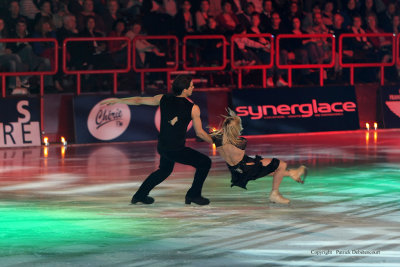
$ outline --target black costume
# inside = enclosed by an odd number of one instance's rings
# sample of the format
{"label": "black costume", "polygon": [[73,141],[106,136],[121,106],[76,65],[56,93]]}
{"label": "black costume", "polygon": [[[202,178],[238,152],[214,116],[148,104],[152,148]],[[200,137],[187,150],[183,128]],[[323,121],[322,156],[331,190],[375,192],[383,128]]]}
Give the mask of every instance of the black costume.
{"label": "black costume", "polygon": [[[267,166],[263,166],[261,161],[263,158],[257,154],[254,158],[248,156],[245,154],[242,160],[237,164],[233,166],[227,165],[232,175],[231,182],[231,187],[237,186],[247,190],[246,186],[249,181],[258,179],[267,175],[275,171],[278,167],[280,163],[280,159],[273,158],[271,162]],[[222,135],[213,136],[213,141],[217,147],[222,146]],[[244,151],[247,144],[247,139],[241,137],[240,142],[236,147]],[[247,163],[255,163],[249,166]]]}
{"label": "black costume", "polygon": [[191,120],[191,116],[192,108],[194,104],[184,97],[177,97],[173,95],[164,95],[160,101],[161,123],[157,149],[160,155],[160,162],[159,169],[151,174],[143,183],[134,196],[135,199],[142,199],[147,196],[152,189],[166,179],[170,175],[173,170],[175,162],[192,166],[196,169],[192,186],[185,196],[192,198],[201,197],[201,193],[202,187],[211,166],[211,161],[209,157],[197,151],[185,146],[185,143],[187,127]]}

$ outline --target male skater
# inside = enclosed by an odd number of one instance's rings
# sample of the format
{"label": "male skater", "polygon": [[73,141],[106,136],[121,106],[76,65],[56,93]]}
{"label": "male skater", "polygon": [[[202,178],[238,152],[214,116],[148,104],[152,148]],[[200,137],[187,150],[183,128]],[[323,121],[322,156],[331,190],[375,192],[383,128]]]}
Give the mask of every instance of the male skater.
{"label": "male skater", "polygon": [[111,99],[103,101],[102,104],[107,104],[124,103],[130,105],[159,105],[161,112],[161,123],[157,149],[160,156],[160,162],[159,169],[152,173],[148,177],[133,196],[131,202],[133,204],[139,203],[150,204],[154,203],[154,198],[148,196],[149,192],[156,186],[165,180],[172,173],[175,162],[195,167],[196,169],[192,186],[188,191],[185,198],[185,204],[195,203],[199,205],[208,205],[210,200],[201,196],[202,187],[211,166],[211,161],[209,157],[197,151],[185,146],[186,133],[188,125],[192,119],[193,126],[197,136],[212,145],[212,138],[203,130],[200,115],[200,111],[199,107],[186,98],[191,96],[194,88],[192,78],[187,75],[179,75],[174,81],[172,87],[173,95],[169,94],[165,95],[160,94],[153,97],[133,97],[118,99]]}

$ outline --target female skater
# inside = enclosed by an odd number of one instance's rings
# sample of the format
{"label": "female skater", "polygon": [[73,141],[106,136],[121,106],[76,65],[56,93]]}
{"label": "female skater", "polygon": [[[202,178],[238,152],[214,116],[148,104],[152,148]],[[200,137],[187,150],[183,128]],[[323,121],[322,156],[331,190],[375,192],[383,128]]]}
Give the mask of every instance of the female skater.
{"label": "female skater", "polygon": [[269,196],[271,202],[283,204],[289,204],[290,200],[282,196],[279,191],[279,187],[284,176],[288,176],[297,182],[303,184],[305,180],[307,172],[307,168],[303,165],[295,169],[287,169],[287,163],[275,158],[263,158],[257,155],[253,158],[246,155],[245,150],[247,141],[244,137],[240,137],[242,130],[241,118],[235,114],[232,110],[228,109],[228,116],[226,116],[221,129],[213,132],[211,135],[221,157],[225,160],[232,175],[231,186],[238,186],[245,189],[248,181],[257,179],[269,175],[273,175],[273,180],[272,189]]}

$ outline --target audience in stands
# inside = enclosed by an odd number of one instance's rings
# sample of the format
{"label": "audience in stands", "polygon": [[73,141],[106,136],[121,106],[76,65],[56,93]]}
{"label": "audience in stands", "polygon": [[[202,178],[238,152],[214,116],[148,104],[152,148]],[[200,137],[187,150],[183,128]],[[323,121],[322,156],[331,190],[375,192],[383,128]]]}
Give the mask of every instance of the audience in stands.
{"label": "audience in stands", "polygon": [[[175,35],[182,38],[186,35],[201,34],[225,34],[229,44],[231,36],[239,31],[243,33],[269,33],[275,37],[285,33],[301,34],[310,33],[326,33],[335,35],[337,48],[340,35],[344,33],[400,33],[399,1],[391,0],[198,0],[193,1],[183,0],[10,0],[6,2],[8,8],[1,11],[3,15],[0,19],[1,38],[56,37],[61,48],[63,40],[69,37],[127,36],[131,38],[144,32],[150,35]],[[97,68],[115,66],[125,66],[126,44],[118,41],[106,42],[93,41],[81,44],[72,43],[68,44],[67,67],[75,69]],[[7,71],[24,70],[24,62],[29,70],[50,70],[54,62],[51,43],[23,43],[0,43],[0,69]],[[304,38],[282,45],[280,51],[280,64],[313,64],[330,62],[333,56],[330,52],[332,44],[327,38]],[[367,37],[356,37],[345,40],[346,52],[343,60],[347,62],[361,62],[372,59],[378,62],[391,62],[391,38]],[[137,65],[150,67],[165,66],[168,59],[172,57],[171,45],[164,41],[139,41]],[[268,38],[249,38],[235,41],[242,58],[241,64],[268,64],[270,56],[267,46]],[[222,44],[218,41],[211,41],[197,50],[196,63],[206,65],[219,65]],[[268,85],[287,85],[285,72],[275,67],[268,72]],[[62,91],[62,57],[59,51],[59,73],[54,77],[56,90]],[[8,87],[20,86],[22,78],[8,78]],[[337,63],[330,77],[333,81],[342,71]],[[46,87],[53,87],[53,77],[45,76]],[[250,44],[259,43],[260,47],[248,48]]]}

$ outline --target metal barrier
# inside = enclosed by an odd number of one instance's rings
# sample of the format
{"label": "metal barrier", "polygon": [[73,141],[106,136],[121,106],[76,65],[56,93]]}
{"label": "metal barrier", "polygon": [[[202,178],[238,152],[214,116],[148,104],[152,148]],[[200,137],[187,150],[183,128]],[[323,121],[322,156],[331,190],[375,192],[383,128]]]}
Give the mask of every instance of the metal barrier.
{"label": "metal barrier", "polygon": [[[276,64],[278,68],[283,69],[288,69],[288,81],[289,87],[292,87],[292,69],[299,69],[318,68],[320,71],[320,86],[323,86],[324,82],[324,76],[323,74],[324,68],[332,68],[335,63],[335,39],[334,35],[330,34],[281,34],[277,36],[276,43],[276,50],[278,51],[276,54]],[[331,50],[332,58],[330,63],[322,64],[292,64],[284,65],[280,64],[280,40],[285,39],[309,39],[312,38],[332,38],[331,46]]]}
{"label": "metal barrier", "polygon": [[[81,94],[81,74],[113,74],[113,93],[116,94],[118,85],[117,81],[117,77],[118,73],[126,73],[130,71],[131,67],[131,43],[129,38],[125,37],[77,37],[75,38],[66,38],[63,42],[63,48],[62,52],[63,60],[63,70],[65,74],[70,74],[77,75],[77,95]],[[86,42],[89,41],[127,41],[127,61],[126,68],[122,69],[111,69],[89,70],[69,70],[67,67],[67,51],[68,53],[67,44],[69,42]]]}
{"label": "metal barrier", "polygon": [[[350,84],[354,86],[354,67],[380,67],[380,76],[381,80],[380,84],[384,86],[384,67],[391,66],[395,65],[396,51],[395,45],[398,51],[399,42],[396,43],[395,35],[391,33],[370,33],[358,34],[350,33],[346,33],[339,36],[339,63],[341,67],[350,67]],[[390,37],[392,40],[392,61],[390,62],[363,63],[343,63],[343,38],[354,38],[358,37]],[[399,40],[399,36],[397,36],[397,41]]]}
{"label": "metal barrier", "polygon": [[[274,49],[274,40],[272,35],[270,34],[234,34],[231,38],[231,44],[230,42],[231,47],[230,56],[232,69],[234,69],[238,70],[238,88],[242,88],[242,70],[247,69],[247,70],[256,69],[260,69],[262,70],[263,82],[264,89],[267,85],[266,80],[267,80],[266,73],[267,75],[266,70],[273,67],[274,63],[273,59]],[[240,66],[235,64],[235,51],[235,45],[234,41],[239,38],[269,38],[270,40],[270,46],[269,50],[270,56],[270,62],[269,64],[259,65],[240,65]]]}
{"label": "metal barrier", "polygon": [[6,76],[21,76],[40,75],[40,103],[41,125],[41,132],[44,128],[44,103],[43,99],[44,93],[44,75],[53,75],[57,73],[58,69],[58,41],[54,38],[12,38],[8,39],[1,39],[0,42],[3,43],[16,43],[27,42],[34,43],[41,42],[50,42],[54,44],[54,65],[52,70],[46,71],[40,71],[18,72],[1,72],[0,74],[2,77],[2,97],[5,98],[6,96]]}
{"label": "metal barrier", "polygon": [[[146,72],[166,72],[167,74],[167,85],[168,91],[169,93],[171,89],[170,74],[171,71],[175,71],[178,69],[179,57],[179,42],[177,37],[175,36],[170,35],[166,35],[164,36],[136,36],[133,40],[133,64],[132,64],[134,71],[139,72],[141,75],[141,92],[144,93],[144,77]],[[175,41],[175,63],[173,67],[159,68],[137,68],[136,63],[136,53],[137,55],[136,49],[137,45],[136,44],[138,40],[171,40]]]}

